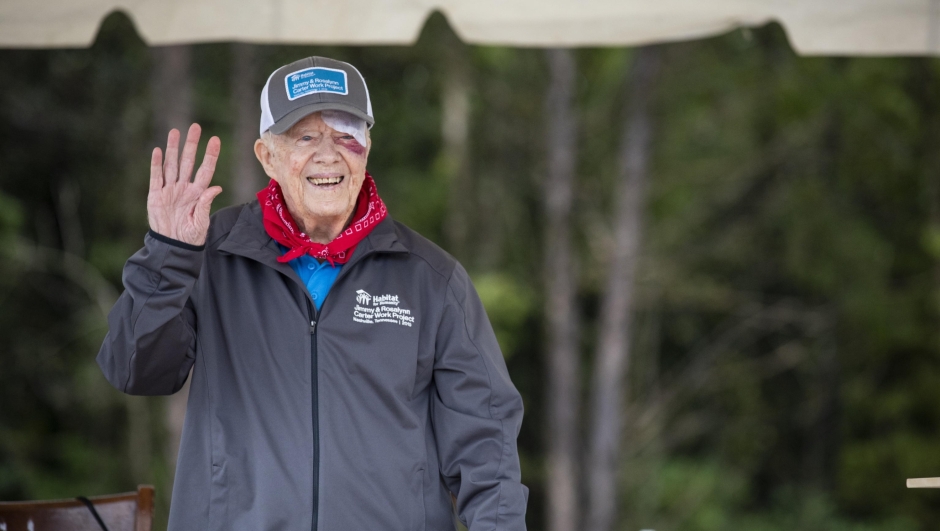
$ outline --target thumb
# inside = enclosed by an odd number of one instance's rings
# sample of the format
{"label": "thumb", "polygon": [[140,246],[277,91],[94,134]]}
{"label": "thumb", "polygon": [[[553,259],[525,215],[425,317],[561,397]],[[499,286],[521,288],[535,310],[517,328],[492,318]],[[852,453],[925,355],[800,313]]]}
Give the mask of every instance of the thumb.
{"label": "thumb", "polygon": [[200,196],[197,202],[194,214],[197,216],[208,218],[211,208],[212,201],[222,192],[222,188],[219,186],[213,186],[206,189]]}

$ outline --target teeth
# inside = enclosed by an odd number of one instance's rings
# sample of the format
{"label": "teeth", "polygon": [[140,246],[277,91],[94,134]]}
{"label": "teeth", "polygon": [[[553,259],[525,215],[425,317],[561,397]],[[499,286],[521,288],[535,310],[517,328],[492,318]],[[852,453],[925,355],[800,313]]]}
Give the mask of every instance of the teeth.
{"label": "teeth", "polygon": [[329,178],[308,178],[309,181],[316,185],[322,185],[335,184],[339,183],[342,179],[342,177],[331,177]]}

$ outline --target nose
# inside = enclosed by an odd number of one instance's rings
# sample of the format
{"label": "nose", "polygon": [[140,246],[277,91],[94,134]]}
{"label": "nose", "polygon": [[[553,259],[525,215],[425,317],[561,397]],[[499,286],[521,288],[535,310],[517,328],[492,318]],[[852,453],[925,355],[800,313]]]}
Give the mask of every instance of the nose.
{"label": "nose", "polygon": [[329,135],[324,135],[321,141],[317,143],[313,157],[313,161],[317,163],[328,164],[339,162],[341,157],[340,154]]}

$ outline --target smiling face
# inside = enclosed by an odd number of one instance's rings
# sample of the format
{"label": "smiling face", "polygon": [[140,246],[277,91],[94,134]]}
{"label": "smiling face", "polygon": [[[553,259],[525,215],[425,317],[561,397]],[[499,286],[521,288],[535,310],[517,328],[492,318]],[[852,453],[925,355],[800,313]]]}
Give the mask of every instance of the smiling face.
{"label": "smiling face", "polygon": [[369,146],[362,146],[350,135],[334,130],[325,123],[318,112],[307,116],[282,135],[267,133],[255,143],[255,153],[268,176],[279,183],[288,210],[307,235],[315,242],[328,243],[344,229],[355,208],[358,195],[364,179]]}

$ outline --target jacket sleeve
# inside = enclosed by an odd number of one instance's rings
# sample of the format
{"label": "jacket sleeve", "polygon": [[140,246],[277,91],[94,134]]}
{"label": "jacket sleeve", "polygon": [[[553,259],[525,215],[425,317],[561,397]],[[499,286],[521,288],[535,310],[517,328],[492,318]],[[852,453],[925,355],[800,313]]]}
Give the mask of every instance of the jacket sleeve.
{"label": "jacket sleeve", "polygon": [[432,422],[441,464],[441,473],[449,490],[456,495],[458,517],[472,531],[495,530],[504,531],[525,531],[525,518],[528,490],[522,483],[516,442],[523,415],[522,399],[512,383],[495,336],[481,302],[464,269],[458,264],[449,282],[435,348],[434,389],[431,399]]}
{"label": "jacket sleeve", "polygon": [[185,244],[151,232],[145,238],[145,246],[126,261],[122,278],[125,289],[108,316],[108,331],[97,357],[97,361],[107,380],[117,389],[132,395],[166,395],[174,393],[182,387],[194,362],[196,347],[196,318],[192,304],[189,299],[204,259],[204,247]]}

